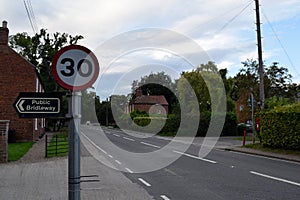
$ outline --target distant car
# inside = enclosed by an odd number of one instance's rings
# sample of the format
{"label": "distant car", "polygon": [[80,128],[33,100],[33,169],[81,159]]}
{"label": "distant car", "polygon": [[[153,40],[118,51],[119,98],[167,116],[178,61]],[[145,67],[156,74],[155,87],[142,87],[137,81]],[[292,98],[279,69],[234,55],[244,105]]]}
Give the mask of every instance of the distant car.
{"label": "distant car", "polygon": [[91,125],[91,123],[92,122],[88,121],[86,123],[87,126]]}

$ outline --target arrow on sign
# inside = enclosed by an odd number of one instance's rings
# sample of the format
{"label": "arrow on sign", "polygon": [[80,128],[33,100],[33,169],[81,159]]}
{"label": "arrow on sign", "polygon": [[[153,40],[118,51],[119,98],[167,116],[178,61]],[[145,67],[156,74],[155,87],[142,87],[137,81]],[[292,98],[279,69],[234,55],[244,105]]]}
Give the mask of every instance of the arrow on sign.
{"label": "arrow on sign", "polygon": [[20,102],[18,107],[19,107],[21,111],[25,111],[24,110],[23,106],[22,106],[25,101],[26,100],[21,100],[21,102]]}

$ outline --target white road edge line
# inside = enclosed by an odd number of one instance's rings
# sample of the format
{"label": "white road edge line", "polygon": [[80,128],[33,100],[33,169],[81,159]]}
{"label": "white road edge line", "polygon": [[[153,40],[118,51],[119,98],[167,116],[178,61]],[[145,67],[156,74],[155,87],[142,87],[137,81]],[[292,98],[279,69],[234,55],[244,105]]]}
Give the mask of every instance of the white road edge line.
{"label": "white road edge line", "polygon": [[143,179],[142,178],[138,178],[138,180],[148,187],[152,186],[150,185],[152,184],[150,184]]}
{"label": "white road edge line", "polygon": [[133,171],[128,168],[124,168],[130,173],[133,173]]}
{"label": "white road edge line", "polygon": [[270,160],[279,161],[289,163],[300,165],[300,163],[298,162],[286,160],[280,159],[281,158],[276,158],[268,157],[260,155],[254,155],[241,152],[229,151],[230,152],[235,154],[244,155],[245,155],[258,158],[262,158]]}
{"label": "white road edge line", "polygon": [[119,137],[121,136],[117,134],[113,134],[114,136]]}
{"label": "white road edge line", "polygon": [[174,150],[172,151],[175,153],[181,154],[195,159],[196,159],[204,161],[215,164],[218,162],[211,160],[202,158],[192,155],[181,152]]}
{"label": "white road edge line", "polygon": [[290,184],[295,185],[300,187],[300,183],[295,182],[280,178],[271,176],[264,174],[253,171],[250,171],[250,173],[256,175],[271,179],[283,182]]}
{"label": "white road edge line", "polygon": [[115,161],[116,163],[120,165],[122,164],[120,161],[116,160]]}
{"label": "white road edge line", "polygon": [[95,147],[101,151],[105,154],[107,154],[107,152],[98,146],[90,139],[82,132],[80,133]]}
{"label": "white road edge line", "polygon": [[149,143],[143,142],[139,142],[142,144],[153,147],[158,148],[162,148],[160,146],[154,145]]}
{"label": "white road edge line", "polygon": [[124,137],[122,138],[130,141],[135,141],[135,140],[127,137]]}
{"label": "white road edge line", "polygon": [[160,195],[160,197],[164,200],[172,200],[169,198],[165,195]]}

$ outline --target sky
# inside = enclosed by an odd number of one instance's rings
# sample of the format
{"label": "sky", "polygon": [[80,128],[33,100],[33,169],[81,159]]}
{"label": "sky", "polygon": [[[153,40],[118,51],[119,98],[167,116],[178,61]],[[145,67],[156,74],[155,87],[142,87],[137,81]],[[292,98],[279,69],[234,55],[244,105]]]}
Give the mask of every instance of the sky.
{"label": "sky", "polygon": [[[174,79],[178,78],[181,72],[191,70],[198,65],[206,63],[210,60],[216,63],[219,69],[228,68],[228,76],[234,76],[242,67],[242,62],[248,59],[257,59],[257,49],[254,0],[152,0],[148,1],[132,0],[104,0],[98,1],[84,0],[25,0],[27,7],[31,12],[34,27],[37,31],[42,28],[47,29],[49,33],[64,32],[74,35],[81,35],[85,37],[78,44],[85,46],[94,52],[100,62],[100,73],[94,87],[100,98],[104,99],[112,94],[129,94],[132,80],[138,80],[142,77],[152,72],[164,71]],[[300,58],[299,54],[300,16],[300,0],[260,0],[263,53],[264,65],[269,66],[274,62],[279,62],[279,66],[287,67],[293,78],[293,82],[300,83]],[[34,35],[34,31],[30,23],[23,0],[0,0],[0,20],[7,20],[11,35],[21,32],[26,32],[30,35]]]}

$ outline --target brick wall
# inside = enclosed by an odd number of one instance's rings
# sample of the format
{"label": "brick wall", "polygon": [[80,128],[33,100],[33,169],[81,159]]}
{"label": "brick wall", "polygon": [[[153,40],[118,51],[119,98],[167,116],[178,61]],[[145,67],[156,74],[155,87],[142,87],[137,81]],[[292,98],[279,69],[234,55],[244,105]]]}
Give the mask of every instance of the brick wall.
{"label": "brick wall", "polygon": [[8,121],[2,121],[1,119],[0,124],[0,163],[4,163],[8,161],[8,134],[7,130],[8,128]]}
{"label": "brick wall", "polygon": [[7,135],[4,135],[0,133],[0,163],[4,163],[7,162],[8,156],[7,150],[8,146],[7,139]]}
{"label": "brick wall", "polygon": [[17,141],[32,141],[36,140],[43,131],[42,126],[41,119],[38,119],[37,125],[39,126],[35,131],[35,119],[21,119],[18,115],[13,106],[20,92],[36,92],[36,86],[37,76],[35,71],[35,67],[8,46],[7,40],[8,34],[8,29],[4,27],[0,27],[0,120],[10,120],[10,128],[15,130],[15,137]]}

